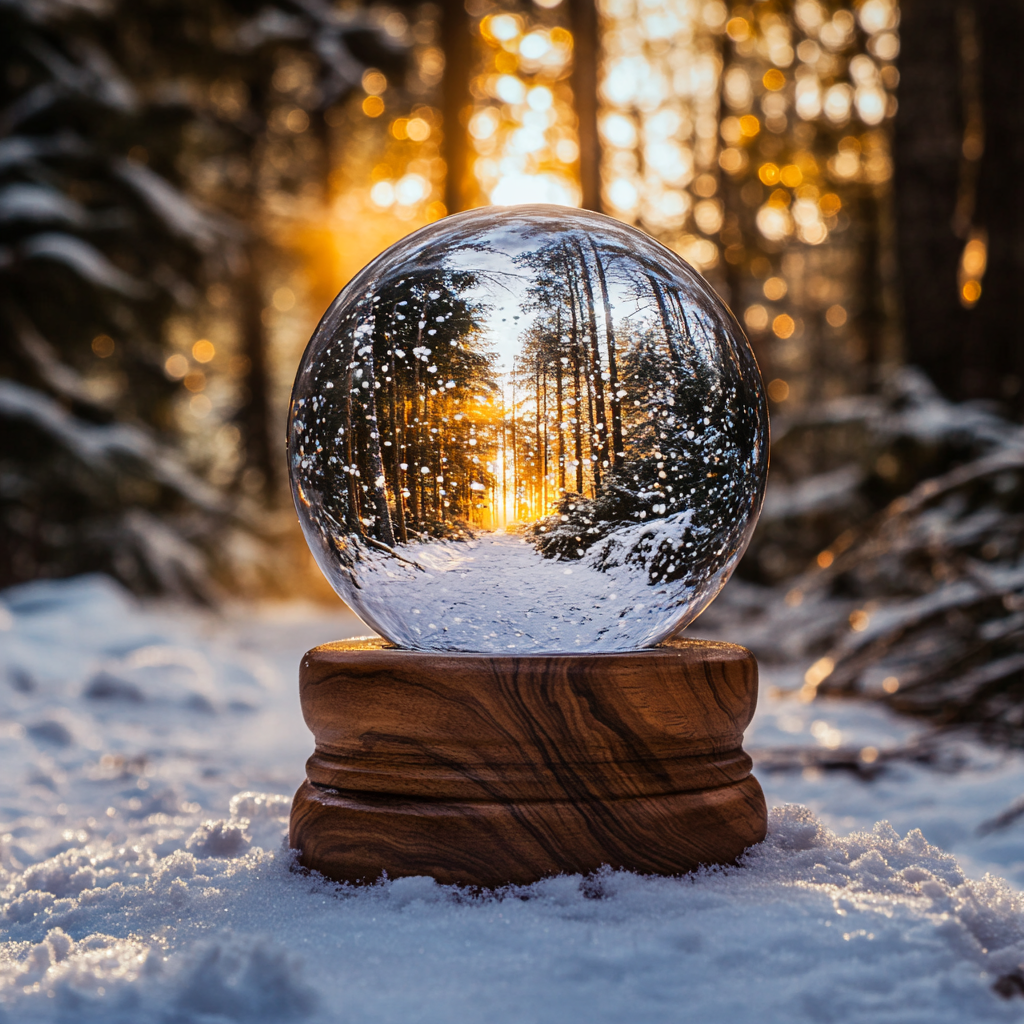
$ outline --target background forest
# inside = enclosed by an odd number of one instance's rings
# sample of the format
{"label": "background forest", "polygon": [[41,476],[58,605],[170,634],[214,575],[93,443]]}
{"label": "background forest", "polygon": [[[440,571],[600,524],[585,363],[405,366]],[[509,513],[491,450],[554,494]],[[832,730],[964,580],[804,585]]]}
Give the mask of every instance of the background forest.
{"label": "background forest", "polygon": [[[773,423],[772,479],[764,515],[732,593],[715,614],[765,622],[759,656],[786,645],[811,661],[806,691],[859,689],[940,720],[975,718],[1016,734],[1024,665],[1024,459],[1018,422],[1024,407],[1024,357],[1016,286],[1024,263],[1024,96],[1014,59],[1024,41],[1024,6],[992,0],[759,0],[556,0],[365,4],[319,0],[2,0],[0,12],[0,585],[101,569],[136,590],[216,600],[221,595],[324,591],[297,530],[284,481],[284,418],[294,368],[318,316],[344,283],[375,254],[416,227],[482,204],[542,201],[585,206],[642,227],[700,269],[745,324],[767,384]],[[549,356],[551,375],[527,382],[561,423],[557,402],[572,398],[579,346]],[[417,521],[446,522],[444,496],[420,483],[407,496]],[[534,475],[522,500],[549,507],[538,415]],[[613,464],[623,420],[613,392],[607,405]],[[474,367],[458,368],[467,389],[487,389]],[[497,416],[479,430],[519,429]]]}

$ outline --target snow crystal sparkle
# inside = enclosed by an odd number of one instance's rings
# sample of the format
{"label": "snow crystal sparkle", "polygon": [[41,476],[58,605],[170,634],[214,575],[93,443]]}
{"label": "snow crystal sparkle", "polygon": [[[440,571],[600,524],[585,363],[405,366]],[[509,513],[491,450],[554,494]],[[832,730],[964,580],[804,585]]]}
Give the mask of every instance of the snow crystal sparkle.
{"label": "snow crystal sparkle", "polygon": [[337,592],[365,622],[400,647],[429,651],[544,653],[629,651],[656,644],[695,618],[723,586],[746,546],[762,502],[767,468],[767,412],[756,362],[734,317],[701,277],[676,255],[637,230],[594,213],[544,206],[474,210],[421,229],[394,245],[363,270],[330,306],[303,355],[293,393],[288,431],[291,480],[300,522],[317,562]]}

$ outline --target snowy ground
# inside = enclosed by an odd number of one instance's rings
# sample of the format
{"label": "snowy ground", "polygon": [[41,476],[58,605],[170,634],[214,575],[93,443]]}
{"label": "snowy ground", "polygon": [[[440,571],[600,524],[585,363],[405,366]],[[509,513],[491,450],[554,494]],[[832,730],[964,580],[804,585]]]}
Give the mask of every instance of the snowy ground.
{"label": "snowy ground", "polygon": [[401,646],[419,650],[470,650],[498,653],[536,653],[579,649],[594,652],[622,651],[655,644],[672,633],[690,605],[702,603],[707,591],[698,592],[678,580],[651,587],[646,565],[625,563],[626,555],[647,535],[656,552],[663,537],[681,544],[690,512],[624,528],[590,549],[583,558],[566,561],[542,556],[525,537],[500,531],[483,533],[471,541],[403,544],[401,560],[364,547],[359,556],[358,590],[347,586],[347,572],[337,572],[338,589],[365,620]]}
{"label": "snowy ground", "polygon": [[[312,745],[299,713],[294,674],[298,657],[309,645],[362,631],[353,617],[300,606],[240,608],[218,619],[174,606],[138,605],[107,580],[95,578],[27,585],[0,598],[0,1022],[219,1022],[232,1021],[474,1024],[723,1022],[948,1022],[1020,1020],[1024,1000],[997,995],[1023,986],[1007,980],[1024,957],[1024,816],[1002,829],[983,828],[1022,795],[1024,756],[993,751],[963,738],[947,745],[938,767],[885,759],[925,730],[869,704],[806,702],[786,693],[801,681],[798,670],[765,673],[761,704],[748,740],[773,811],[770,837],[738,867],[671,880],[612,874],[588,881],[566,876],[510,893],[475,896],[409,878],[359,890],[340,888],[294,871],[283,840],[288,805]],[[870,781],[852,771],[768,770],[809,750],[875,748],[881,771]]]}

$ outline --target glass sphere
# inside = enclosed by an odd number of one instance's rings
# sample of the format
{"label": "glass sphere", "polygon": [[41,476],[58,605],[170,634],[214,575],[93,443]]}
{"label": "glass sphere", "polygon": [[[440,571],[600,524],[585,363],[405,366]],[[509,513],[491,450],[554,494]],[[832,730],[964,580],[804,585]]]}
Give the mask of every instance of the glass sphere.
{"label": "glass sphere", "polygon": [[766,403],[756,362],[735,318],[704,280],[676,254],[636,229],[595,213],[541,205],[482,209],[444,219],[407,236],[362,270],[329,307],[304,353],[294,386],[288,431],[291,483],[301,525],[318,564],[336,591],[365,622],[397,646],[419,650],[512,653],[616,652],[653,646],[693,620],[721,589],[745,549],[762,503],[768,463]]}

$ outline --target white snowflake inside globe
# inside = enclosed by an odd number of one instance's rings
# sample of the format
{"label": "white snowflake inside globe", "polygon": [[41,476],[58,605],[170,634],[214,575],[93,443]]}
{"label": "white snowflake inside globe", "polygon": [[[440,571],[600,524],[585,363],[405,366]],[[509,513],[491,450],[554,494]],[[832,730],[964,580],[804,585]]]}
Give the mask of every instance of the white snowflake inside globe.
{"label": "white snowflake inside globe", "polygon": [[367,624],[399,647],[430,651],[516,653],[625,652],[655,645],[694,619],[722,588],[743,552],[762,504],[767,468],[767,412],[757,365],[737,321],[703,279],[675,254],[640,231],[600,215],[551,205],[482,209],[444,219],[399,241],[358,274],[330,306],[306,349],[295,381],[288,429],[291,481],[300,522],[317,562],[336,591]]}

